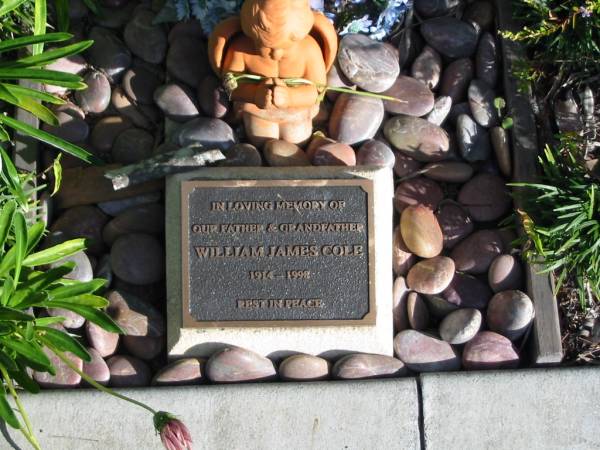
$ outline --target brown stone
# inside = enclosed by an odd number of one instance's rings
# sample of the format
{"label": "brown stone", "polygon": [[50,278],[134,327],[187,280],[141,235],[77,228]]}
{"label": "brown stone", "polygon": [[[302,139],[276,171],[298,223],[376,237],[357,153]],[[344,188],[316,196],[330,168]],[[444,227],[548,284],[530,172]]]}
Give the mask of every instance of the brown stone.
{"label": "brown stone", "polygon": [[423,169],[425,177],[438,181],[452,183],[463,183],[469,180],[473,175],[473,169],[471,165],[466,163],[451,161],[445,161],[441,162],[429,163]]}
{"label": "brown stone", "polygon": [[135,206],[125,211],[117,216],[107,223],[103,230],[103,238],[107,245],[111,245],[122,235],[133,233],[144,233],[157,235],[164,231],[165,224],[164,209],[163,205],[152,203],[150,204]]}
{"label": "brown stone", "polygon": [[462,58],[454,61],[447,66],[443,73],[439,94],[443,96],[448,96],[452,98],[453,104],[458,104],[466,99],[468,87],[474,76],[475,68],[472,60],[468,58]]}
{"label": "brown stone", "polygon": [[198,358],[184,358],[169,364],[157,372],[153,379],[151,384],[157,386],[176,386],[201,384],[206,381],[204,370],[205,360]]}
{"label": "brown stone", "polygon": [[320,145],[315,151],[312,159],[312,163],[317,166],[356,166],[356,154],[353,148],[346,144],[340,143],[329,143],[324,145]]}
{"label": "brown stone", "polygon": [[101,357],[107,357],[113,355],[116,351],[119,342],[120,336],[119,334],[106,331],[97,325],[87,321],[85,328],[86,335],[88,339],[89,344],[99,353]]}
{"label": "brown stone", "polygon": [[122,355],[114,355],[106,361],[110,371],[110,386],[115,387],[138,387],[149,386],[152,375],[150,367],[143,361],[135,357]]}
{"label": "brown stone", "polygon": [[397,277],[393,286],[393,308],[394,332],[396,333],[408,328],[410,324],[408,320],[407,305],[409,290],[406,284],[406,281],[404,277]]}
{"label": "brown stone", "polygon": [[420,331],[426,329],[429,324],[429,313],[426,305],[421,296],[415,292],[412,292],[408,294],[407,305],[408,319],[412,329]]}
{"label": "brown stone", "polygon": [[503,244],[500,235],[494,230],[479,230],[472,234],[467,238],[459,243],[452,251],[450,256],[454,260],[457,270],[474,274],[482,274],[487,272],[494,258],[503,252]]}
{"label": "brown stone", "polygon": [[523,280],[523,268],[516,256],[505,254],[495,258],[492,263],[488,272],[488,282],[493,291],[497,293],[502,291],[522,289]]}
{"label": "brown stone", "polygon": [[445,290],[451,282],[454,276],[455,270],[454,262],[449,258],[442,256],[438,256],[434,258],[424,260],[416,264],[409,272],[407,279],[407,283],[410,289],[422,294],[428,294],[432,295],[437,294]]}
{"label": "brown stone", "polygon": [[397,186],[394,196],[394,205],[397,212],[401,213],[409,206],[416,206],[420,205],[425,206],[434,211],[443,198],[444,194],[438,183],[430,179],[423,177],[415,177],[402,182]]}
{"label": "brown stone", "polygon": [[394,231],[393,242],[393,257],[392,264],[394,272],[397,275],[403,276],[407,274],[410,268],[414,265],[417,260],[417,256],[410,252],[403,240],[400,226],[397,226]]}
{"label": "brown stone", "polygon": [[[82,371],[87,375],[100,384],[105,386],[108,385],[110,378],[110,371],[105,361],[100,353],[96,349],[92,348],[88,348],[87,350],[91,357],[92,358],[90,362],[83,362]],[[84,380],[83,384],[88,385]]]}
{"label": "brown stone", "polygon": [[504,180],[500,176],[484,173],[477,175],[464,185],[460,191],[458,197],[458,201],[466,207],[474,221],[491,221],[498,220],[509,211],[512,204],[512,200]]}
{"label": "brown stone", "polygon": [[237,347],[228,347],[214,353],[206,364],[206,374],[211,381],[217,383],[228,383],[258,381],[264,381],[274,379],[277,373],[272,361],[251,351]]}
{"label": "brown stone", "polygon": [[492,295],[492,293],[488,286],[477,278],[467,274],[461,273],[456,273],[450,284],[442,293],[442,297],[449,302],[461,308],[473,308],[482,309],[486,307]]}
{"label": "brown stone", "polygon": [[288,381],[310,381],[323,380],[329,378],[330,364],[327,360],[316,356],[305,354],[298,354],[286,358],[280,365],[278,369],[281,379]]}
{"label": "brown stone", "polygon": [[391,88],[381,94],[401,100],[397,102],[385,100],[384,105],[386,112],[393,114],[405,114],[411,116],[420,117],[426,115],[433,109],[434,103],[434,96],[429,87],[421,81],[411,77],[400,75]]}
{"label": "brown stone", "polygon": [[513,369],[519,367],[519,356],[515,348],[507,338],[499,334],[488,331],[482,331],[475,336],[472,340],[467,343],[463,352],[463,364],[465,369],[472,370],[507,369]]}
{"label": "brown stone", "polygon": [[399,377],[407,375],[408,371],[403,362],[395,358],[388,356],[372,354],[352,354],[340,358],[335,364],[332,370],[332,374],[334,378],[347,380],[356,379],[384,378]]}
{"label": "brown stone", "polygon": [[394,350],[397,357],[406,364],[409,369],[418,372],[430,372],[459,370],[461,366],[461,362],[459,356],[450,344],[436,337],[414,330],[406,330],[399,333],[394,339]]}
{"label": "brown stone", "polygon": [[279,167],[284,166],[309,166],[310,162],[306,154],[298,145],[281,140],[270,140],[264,145],[263,154],[268,164],[271,166]]}
{"label": "brown stone", "polygon": [[165,271],[164,250],[162,245],[156,237],[146,234],[136,233],[121,236],[115,241],[111,249],[111,266],[115,274],[120,278],[133,284],[139,285],[155,283],[165,278]]}
{"label": "brown stone", "polygon": [[436,211],[436,215],[444,236],[444,248],[452,249],[462,240],[472,233],[474,229],[474,224],[467,212],[460,204],[452,202],[443,202]]}
{"label": "brown stone", "polygon": [[449,138],[447,132],[438,126],[431,123],[424,119],[403,115],[399,115],[388,120],[385,124],[384,133],[388,141],[397,149],[402,151],[416,160],[424,162],[433,162],[447,159],[450,146]]}
{"label": "brown stone", "polygon": [[400,226],[403,240],[409,250],[413,253],[423,258],[432,258],[440,254],[443,248],[443,236],[442,231],[432,210],[421,205],[407,207],[402,213]]}
{"label": "brown stone", "polygon": [[525,334],[532,322],[534,317],[534,305],[530,298],[523,292],[516,290],[511,290],[498,293],[490,300],[486,316],[488,325],[491,330],[503,335],[512,341],[516,340]]}
{"label": "brown stone", "polygon": [[[33,371],[33,378],[41,387],[51,389],[61,389],[77,387],[81,381],[81,376],[73,370],[53,353],[48,349],[44,347],[44,352],[51,362],[57,374],[51,375],[47,372],[43,372]],[[65,357],[81,371],[83,367],[83,361],[79,358],[69,353],[65,353]]]}

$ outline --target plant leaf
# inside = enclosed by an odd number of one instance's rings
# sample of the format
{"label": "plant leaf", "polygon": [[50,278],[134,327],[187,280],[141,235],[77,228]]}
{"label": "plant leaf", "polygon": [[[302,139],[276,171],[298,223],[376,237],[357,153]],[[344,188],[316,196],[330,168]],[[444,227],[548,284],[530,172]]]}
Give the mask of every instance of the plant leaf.
{"label": "plant leaf", "polygon": [[80,76],[63,72],[45,69],[27,68],[0,68],[0,79],[11,80],[18,80],[22,79],[35,80],[47,84],[78,90],[84,89],[87,87]]}
{"label": "plant leaf", "polygon": [[55,0],[55,7],[57,19],[57,23],[59,31],[68,31],[70,22],[69,11],[69,0]]}
{"label": "plant leaf", "polygon": [[[12,195],[15,196],[21,207],[27,205],[27,197],[24,193],[18,173],[11,159],[5,151],[0,146],[0,153],[2,161],[2,169],[0,172],[1,177],[8,187]],[[3,117],[0,113],[0,118]]]}
{"label": "plant leaf", "polygon": [[4,16],[5,15],[11,11],[17,8],[23,3],[27,0],[3,0],[3,3],[1,7],[0,5],[0,16]]}
{"label": "plant leaf", "polygon": [[24,259],[23,265],[27,267],[32,267],[42,265],[50,264],[83,250],[86,248],[85,239],[74,239],[56,245],[50,248],[31,254]]}
{"label": "plant leaf", "polygon": [[66,308],[70,305],[74,305],[85,306],[96,308],[106,308],[109,304],[108,300],[102,297],[89,294],[84,294],[82,295],[73,297],[65,298],[58,300],[50,300],[46,303],[40,306],[53,307]]}
{"label": "plant leaf", "polygon": [[10,103],[14,104],[18,101],[16,97],[8,90],[4,84],[0,84],[0,98],[1,98]]}
{"label": "plant leaf", "polygon": [[16,309],[5,307],[0,307],[0,321],[34,321],[35,317]]}
{"label": "plant leaf", "polygon": [[33,98],[19,94],[14,94],[10,92],[4,87],[4,91],[10,95],[10,98],[5,95],[1,88],[0,91],[0,98],[11,104],[31,113],[44,122],[55,127],[59,125],[58,120],[54,113]]}
{"label": "plant leaf", "polygon": [[61,308],[67,309],[82,316],[91,322],[99,326],[105,330],[113,333],[124,334],[123,330],[104,312],[90,307],[70,304],[62,304]]}
{"label": "plant leaf", "polygon": [[3,247],[5,243],[12,225],[14,215],[17,205],[14,200],[9,200],[3,207],[0,213],[0,254],[3,253]]}
{"label": "plant leaf", "polygon": [[83,346],[79,342],[69,335],[67,333],[47,327],[36,327],[38,332],[38,338],[48,346],[53,347],[60,351],[67,351],[78,357],[86,362],[91,362],[91,356]]}
{"label": "plant leaf", "polygon": [[15,247],[16,251],[15,256],[14,274],[13,278],[14,278],[15,285],[18,285],[22,265],[26,256],[27,250],[27,227],[24,215],[20,211],[16,211],[14,218]]}
{"label": "plant leaf", "polygon": [[29,342],[22,340],[16,340],[13,335],[10,337],[0,337],[0,344],[16,352],[29,362],[33,364],[32,367],[37,370],[46,371],[52,375],[55,375],[55,370],[51,362],[39,345],[33,342]]}
{"label": "plant leaf", "polygon": [[59,154],[53,163],[54,185],[51,195],[52,196],[54,196],[60,189],[60,188],[62,181],[62,167],[60,163],[61,158],[63,154]]}
{"label": "plant leaf", "polygon": [[13,428],[20,429],[21,425],[18,420],[6,398],[6,394],[3,386],[0,390],[0,417],[8,424]]}
{"label": "plant leaf", "polygon": [[61,279],[68,274],[72,272],[75,267],[75,263],[72,261],[68,261],[60,266],[44,271],[34,271],[30,274],[25,282],[22,282],[20,287],[23,289],[30,289],[34,292],[38,292],[45,289],[53,283]]}
{"label": "plant leaf", "polygon": [[18,384],[24,389],[28,392],[35,394],[40,393],[40,388],[38,384],[28,375],[25,365],[21,358],[17,358],[16,362],[19,369],[14,371],[9,371],[9,373]]}
{"label": "plant leaf", "polygon": [[12,84],[6,84],[6,83],[2,85],[10,92],[16,95],[20,94],[21,95],[30,97],[34,99],[42,101],[48,103],[58,105],[62,105],[66,103],[66,101],[55,95],[46,93],[39,90],[30,88],[23,86]]}
{"label": "plant leaf", "polygon": [[53,325],[59,323],[63,323],[66,319],[65,317],[59,316],[48,316],[50,317],[36,318],[34,323],[38,326],[46,326]]}
{"label": "plant leaf", "polygon": [[48,292],[50,296],[51,301],[56,300],[61,300],[66,298],[88,294],[95,292],[106,284],[106,280],[100,279],[96,279],[88,282],[78,283],[68,286],[62,286],[49,291]]}
{"label": "plant leaf", "polygon": [[[0,63],[0,68],[20,68],[44,66],[61,58],[80,53],[93,45],[93,41],[87,40],[47,51],[37,55],[28,56],[14,61],[6,61]],[[43,44],[35,44],[39,46]]]}
{"label": "plant leaf", "polygon": [[[7,40],[0,42],[0,53],[14,50],[26,47],[30,45],[43,42],[47,43],[54,42],[61,42],[70,40],[74,35],[64,32],[58,33],[49,33],[44,35],[26,36]],[[2,14],[0,11],[0,17]]]}
{"label": "plant leaf", "polygon": [[[47,5],[46,0],[35,0],[34,7],[34,35],[43,35],[46,33],[47,21]],[[33,45],[32,51],[33,55],[37,55],[43,52],[44,45],[43,43],[39,43]]]}

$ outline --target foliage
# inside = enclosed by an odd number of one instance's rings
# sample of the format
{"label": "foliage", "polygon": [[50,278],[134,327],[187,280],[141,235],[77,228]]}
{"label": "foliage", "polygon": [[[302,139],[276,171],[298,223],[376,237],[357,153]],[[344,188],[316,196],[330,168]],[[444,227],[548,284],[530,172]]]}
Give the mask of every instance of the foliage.
{"label": "foliage", "polygon": [[159,13],[156,18],[156,22],[173,22],[196,18],[200,23],[204,32],[208,35],[216,25],[222,20],[230,16],[237,14],[240,10],[243,0],[166,0],[164,7]]}
{"label": "foliage", "polygon": [[562,135],[560,147],[556,151],[547,146],[540,160],[543,171],[541,184],[516,183],[512,186],[527,188],[523,193],[524,209],[519,212],[524,229],[529,239],[525,255],[531,262],[542,262],[545,272],[557,271],[558,275],[556,288],[557,292],[568,277],[575,281],[583,309],[590,294],[600,299],[600,186],[597,181],[590,178],[579,161],[580,143],[574,136]]}

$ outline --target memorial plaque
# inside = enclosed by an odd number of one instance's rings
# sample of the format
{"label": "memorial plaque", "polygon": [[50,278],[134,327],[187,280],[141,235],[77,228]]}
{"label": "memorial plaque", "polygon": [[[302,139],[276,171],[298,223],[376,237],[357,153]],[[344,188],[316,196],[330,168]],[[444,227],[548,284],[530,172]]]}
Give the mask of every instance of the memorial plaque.
{"label": "memorial plaque", "polygon": [[374,322],[376,311],[370,270],[374,267],[370,224],[372,220],[372,180],[262,180],[249,182],[237,181],[186,181],[181,184],[182,213],[183,293],[183,324],[188,327],[233,326],[369,325]]}

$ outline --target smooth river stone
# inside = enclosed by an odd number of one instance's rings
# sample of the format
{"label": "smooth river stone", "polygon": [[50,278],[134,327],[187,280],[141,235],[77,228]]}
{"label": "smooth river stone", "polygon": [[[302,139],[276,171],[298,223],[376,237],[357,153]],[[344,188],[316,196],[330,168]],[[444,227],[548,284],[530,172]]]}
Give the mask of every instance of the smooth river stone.
{"label": "smooth river stone", "polygon": [[361,166],[361,165],[368,166],[379,166],[393,168],[395,167],[396,159],[394,153],[388,145],[380,140],[372,139],[365,142],[360,148],[356,154],[356,165]]}
{"label": "smooth river stone", "polygon": [[449,371],[459,370],[461,366],[460,358],[457,353],[450,344],[440,339],[422,332],[413,330],[406,330],[399,333],[394,339],[394,350],[397,357],[406,364],[409,369],[418,372],[426,372]]}
{"label": "smooth river stone", "polygon": [[122,337],[123,345],[126,351],[133,356],[148,361],[157,357],[162,351],[165,345],[165,339],[161,337],[133,336],[126,335]]}
{"label": "smooth river stone", "polygon": [[261,154],[253,145],[244,143],[245,144],[235,144],[228,149],[222,151],[226,158],[226,159],[218,163],[219,166],[234,167],[259,167],[263,165]]}
{"label": "smooth river stone", "polygon": [[428,18],[440,16],[450,13],[452,9],[460,5],[461,0],[414,0],[414,6],[417,12],[422,16]]}
{"label": "smooth river stone", "polygon": [[502,292],[495,294],[490,301],[488,308],[486,317],[488,326],[491,330],[503,335],[512,341],[517,340],[525,334],[532,322],[534,317],[534,305],[530,298],[524,293],[518,290],[511,290]]}
{"label": "smooth river stone", "polygon": [[189,122],[182,126],[176,134],[176,140],[179,145],[183,147],[196,144],[201,145],[208,149],[226,150],[237,142],[233,129],[225,122],[219,119],[211,118],[206,118],[200,117]]}
{"label": "smooth river stone", "polygon": [[206,380],[204,374],[205,359],[197,358],[185,358],[173,362],[168,365],[157,372],[150,383],[154,386],[177,386],[203,384]]}
{"label": "smooth river stone", "polygon": [[264,144],[263,154],[268,164],[275,167],[292,166],[310,166],[310,162],[306,154],[298,145],[281,140],[270,140]]}
{"label": "smooth river stone", "polygon": [[79,107],[71,103],[65,104],[50,108],[56,116],[58,121],[58,126],[54,126],[44,123],[41,128],[47,132],[71,143],[80,143],[86,140],[89,134],[89,126],[85,120],[85,115]]}
{"label": "smooth river stone", "polygon": [[123,34],[124,40],[131,51],[137,56],[147,62],[154,64],[160,64],[165,58],[167,50],[167,36],[163,26],[154,24],[155,14],[151,11],[147,9],[138,9],[132,18],[125,27]]}
{"label": "smooth river stone", "polygon": [[145,130],[137,128],[131,128],[122,132],[116,139],[113,145],[111,153],[114,162],[126,165],[137,163],[151,157],[153,153],[155,140],[154,136]]}
{"label": "smooth river stone", "polygon": [[93,270],[91,261],[84,251],[80,251],[68,256],[48,265],[48,269],[56,268],[68,262],[73,262],[75,266],[72,271],[62,277],[71,280],[75,280],[83,282],[87,282],[93,280]]}
{"label": "smooth river stone", "polygon": [[409,290],[406,284],[406,279],[402,276],[400,276],[395,279],[393,286],[393,310],[394,332],[397,333],[410,327],[408,316],[407,305]]}
{"label": "smooth river stone", "polygon": [[441,338],[447,342],[454,345],[461,345],[471,340],[479,331],[482,325],[482,314],[478,309],[466,308],[454,311],[444,318],[440,325],[439,329]]}
{"label": "smooth river stone", "polygon": [[417,256],[410,252],[410,251],[404,242],[401,232],[401,227],[397,226],[394,231],[393,242],[392,244],[393,248],[393,254],[392,265],[394,273],[397,275],[403,276],[407,274],[409,270],[417,261]]}
{"label": "smooth river stone", "polygon": [[424,175],[429,178],[438,181],[450,183],[463,183],[469,180],[473,174],[473,170],[472,166],[466,163],[451,161],[441,161],[443,162],[429,163],[423,169]]}
{"label": "smooth river stone", "polygon": [[280,364],[278,369],[280,378],[286,381],[310,381],[323,380],[329,378],[330,364],[327,360],[316,356],[305,354],[297,354],[287,358]]}
{"label": "smooth river stone", "polygon": [[512,174],[512,162],[511,149],[509,141],[509,134],[503,127],[495,127],[490,130],[490,136],[492,147],[493,147],[497,162],[501,172],[505,177],[510,178]]}
{"label": "smooth river stone", "polygon": [[441,296],[447,301],[461,308],[469,308],[482,309],[486,307],[493,294],[489,287],[485,283],[470,275],[462,273],[456,273],[449,286],[442,292]]}
{"label": "smooth river stone", "polygon": [[136,206],[125,211],[120,214],[107,223],[103,230],[103,239],[108,245],[112,245],[119,237],[126,234],[135,233],[160,234],[165,228],[164,206],[159,204],[154,203],[145,205]]}
{"label": "smooth river stone", "polygon": [[113,290],[108,293],[107,298],[110,304],[107,311],[114,320],[123,330],[127,336],[146,337],[159,338],[165,335],[166,328],[165,323],[161,313],[149,303],[128,292],[121,290]]}
{"label": "smooth river stone", "polygon": [[483,81],[489,86],[493,88],[498,84],[498,58],[496,41],[493,35],[486,31],[481,38],[478,47],[475,60],[475,68],[477,78]]}
{"label": "smooth river stone", "polygon": [[[44,352],[50,360],[55,369],[56,375],[51,375],[46,372],[33,371],[33,378],[42,388],[55,389],[62,389],[78,387],[81,381],[81,376],[73,370],[53,353],[49,349],[44,348]],[[67,352],[65,356],[72,364],[80,370],[83,368],[83,361],[79,358]]]}
{"label": "smooth river stone", "polygon": [[88,36],[89,39],[94,41],[94,45],[88,49],[86,53],[88,60],[92,65],[106,74],[111,81],[115,82],[119,82],[125,71],[132,65],[132,57],[130,51],[114,32],[102,27],[93,27]]}
{"label": "smooth river stone", "polygon": [[481,30],[489,30],[494,26],[495,12],[495,7],[491,1],[485,0],[478,0],[480,1],[471,2],[466,8],[464,14],[463,12],[462,20],[469,22],[477,26]]}
{"label": "smooth river stone", "polygon": [[407,276],[407,283],[410,289],[422,294],[433,295],[440,293],[446,289],[453,279],[455,271],[455,265],[452,259],[442,256],[437,257],[421,261],[412,267]]}
{"label": "smooth river stone", "polygon": [[168,49],[166,60],[166,66],[169,74],[180,81],[185,83],[189,86],[197,86],[199,82],[208,74],[212,72],[209,65],[207,51],[208,47],[206,41],[191,37],[181,37],[173,42]]}
{"label": "smooth river stone", "polygon": [[438,85],[440,81],[442,70],[442,60],[440,55],[436,50],[429,46],[426,46],[418,57],[414,61],[411,68],[411,74],[413,78],[425,84],[430,89],[435,89]]}
{"label": "smooth river stone", "polygon": [[460,114],[457,119],[457,123],[456,127],[457,131],[458,144],[461,156],[466,160],[470,162],[485,161],[490,158],[492,150],[489,132],[475,121],[467,114]]}
{"label": "smooth river stone", "polygon": [[446,159],[449,155],[449,150],[450,144],[448,134],[441,128],[431,123],[424,119],[404,115],[400,115],[392,118],[387,121],[384,128],[384,133],[387,139],[395,148],[404,152],[409,156],[419,161],[426,162],[434,162]]}
{"label": "smooth river stone", "polygon": [[398,50],[400,54],[399,60],[401,68],[408,68],[423,49],[426,44],[418,30],[412,27],[406,27],[398,45]]}
{"label": "smooth river stone", "polygon": [[421,33],[429,45],[446,57],[453,59],[470,57],[474,54],[477,46],[478,38],[478,32],[472,24],[464,22],[453,17],[440,17],[423,22],[420,28]]}
{"label": "smooth river stone", "polygon": [[[87,375],[100,384],[105,386],[108,385],[110,378],[110,371],[107,364],[100,353],[94,348],[87,348],[88,353],[91,355],[92,360],[89,362],[83,362],[82,371]],[[87,384],[84,380],[83,384]]]}
{"label": "smooth river stone", "polygon": [[395,191],[394,198],[394,208],[401,214],[407,207],[421,205],[425,206],[434,211],[443,199],[443,192],[439,185],[433,180],[423,177],[416,177],[404,181],[399,184]]}
{"label": "smooth river stone", "polygon": [[471,370],[512,369],[518,368],[519,364],[519,356],[516,349],[510,340],[499,334],[488,331],[482,331],[466,344],[462,354],[463,365],[465,369]]}
{"label": "smooth river stone", "polygon": [[428,86],[422,82],[414,78],[402,75],[401,74],[391,87],[381,94],[402,100],[399,102],[384,100],[385,111],[391,114],[403,114],[411,116],[420,117],[426,115],[433,109],[434,103],[434,95]]}
{"label": "smooth river stone", "polygon": [[499,118],[497,109],[495,108],[494,101],[496,97],[495,91],[486,83],[478,79],[474,79],[470,84],[468,91],[468,97],[471,110],[473,117],[478,124],[486,128],[490,128],[499,125]]}
{"label": "smooth river stone", "polygon": [[232,346],[218,351],[211,356],[206,365],[206,375],[213,383],[229,383],[271,380],[275,378],[277,373],[274,365],[271,360],[251,351],[237,347]]}
{"label": "smooth river stone", "polygon": [[411,292],[408,294],[407,305],[407,312],[410,325],[412,329],[420,331],[426,329],[429,324],[429,313],[426,305],[422,297],[417,292]]}
{"label": "smooth river stone", "polygon": [[90,137],[90,142],[95,149],[101,152],[106,152],[110,151],[117,136],[132,126],[131,122],[128,119],[121,116],[109,116],[103,118],[96,123],[93,128]]}
{"label": "smooth river stone", "polygon": [[452,98],[448,96],[439,96],[435,101],[434,106],[431,112],[425,117],[427,121],[435,125],[439,126],[443,125],[447,118],[451,110],[452,106]]}
{"label": "smooth river stone", "polygon": [[463,239],[472,233],[474,229],[474,224],[470,217],[464,208],[458,204],[453,202],[442,202],[436,212],[436,215],[444,236],[444,248],[451,249]]}
{"label": "smooth river stone", "polygon": [[400,73],[399,60],[396,53],[388,46],[383,43],[371,40],[368,36],[361,34],[348,34],[342,38],[339,46],[338,59],[339,68],[350,81],[366,91],[380,93],[390,88]]}
{"label": "smooth river stone", "polygon": [[443,73],[439,91],[439,95],[451,97],[454,104],[457,104],[466,99],[468,87],[474,76],[475,69],[472,60],[468,58],[464,58],[451,62],[446,68]]}
{"label": "smooth river stone", "polygon": [[352,145],[363,142],[374,137],[378,130],[383,120],[385,113],[383,101],[376,98],[367,97],[348,94],[343,94],[338,97],[335,103],[330,119],[329,126],[329,133],[332,139],[347,144]]}
{"label": "smooth river stone", "polygon": [[47,312],[49,316],[56,317],[63,317],[66,319],[61,323],[64,327],[71,330],[75,330],[81,328],[86,322],[84,317],[69,310],[60,308],[47,308]]}
{"label": "smooth river stone", "polygon": [[133,67],[126,71],[123,77],[122,84],[123,89],[128,97],[134,102],[144,104],[152,104],[154,101],[154,93],[158,87],[162,84],[161,77],[157,74],[155,70],[152,70],[144,64],[135,63]]}
{"label": "smooth river stone", "polygon": [[407,248],[413,253],[422,258],[432,258],[440,254],[443,248],[443,234],[438,222],[432,210],[422,205],[407,207],[402,213],[400,223],[402,237]]}
{"label": "smooth river stone", "polygon": [[57,244],[71,239],[84,238],[88,240],[87,251],[95,255],[102,254],[104,247],[101,235],[103,229],[109,218],[98,208],[94,206],[78,206],[66,210],[52,225],[50,229],[51,233],[48,237],[53,244]]}
{"label": "smooth river stone", "polygon": [[216,118],[222,118],[226,116],[231,106],[231,103],[222,85],[222,83],[216,76],[209,74],[204,77],[198,87],[198,102],[202,111],[206,116]]}
{"label": "smooth river stone", "polygon": [[394,153],[395,157],[394,172],[398,177],[402,178],[407,176],[421,169],[423,164],[400,151],[395,151]]}
{"label": "smooth river stone", "polygon": [[[60,71],[76,75],[81,75],[87,68],[87,64],[84,58],[80,55],[71,55],[59,59],[45,66],[46,70]],[[60,86],[44,85],[44,90],[49,93],[59,95],[63,95],[67,93],[68,89]]]}
{"label": "smooth river stone", "polygon": [[192,89],[181,84],[174,83],[170,83],[156,89],[154,93],[154,100],[156,104],[167,117],[178,122],[185,122],[200,116],[196,95]]}
{"label": "smooth river stone", "polygon": [[337,142],[335,143],[326,143],[323,145],[318,146],[314,152],[312,159],[312,163],[317,166],[356,166],[356,154],[353,148],[346,144]]}
{"label": "smooth river stone", "polygon": [[152,105],[136,105],[129,99],[121,87],[117,87],[113,89],[111,101],[113,107],[117,112],[131,121],[135,126],[150,130],[154,130],[160,117],[161,121],[163,117],[160,113],[158,108]]}
{"label": "smooth river stone", "polygon": [[150,368],[147,363],[135,357],[123,355],[114,355],[106,361],[110,372],[110,381],[109,383],[111,387],[141,387],[149,385],[152,377],[152,373]]}
{"label": "smooth river stone", "polygon": [[332,369],[332,376],[337,379],[343,379],[347,380],[358,379],[385,378],[399,377],[407,375],[407,369],[404,363],[398,359],[389,356],[373,354],[351,354],[343,357],[336,361]]}
{"label": "smooth river stone", "polygon": [[[336,61],[332,66],[327,75],[327,86],[333,87],[355,89],[356,87],[343,73],[339,67]],[[339,97],[340,93],[332,90],[328,90],[326,95],[329,100],[333,102]]]}
{"label": "smooth river stone", "polygon": [[114,243],[111,249],[111,265],[115,274],[120,278],[130,283],[138,285],[151,284],[159,281],[163,279],[165,275],[164,249],[159,240],[155,237],[147,234],[137,233],[120,236]]}
{"label": "smooth river stone", "polygon": [[459,308],[457,306],[449,302],[442,297],[438,294],[439,295],[425,295],[424,298],[426,302],[428,309],[432,316],[438,319],[442,319],[452,312],[457,310]]}
{"label": "smooth river stone", "polygon": [[492,262],[495,258],[503,252],[503,244],[502,239],[498,232],[494,230],[478,230],[462,241],[453,249],[450,256],[454,261],[456,265],[456,270],[473,274],[482,274],[487,273]]}
{"label": "smooth river stone", "polygon": [[505,180],[496,175],[483,173],[473,178],[462,187],[458,195],[458,201],[466,208],[473,219],[479,222],[494,221],[499,219],[509,212],[512,204],[512,199],[506,186]]}
{"label": "smooth river stone", "polygon": [[110,332],[103,329],[97,325],[88,321],[85,325],[85,332],[90,346],[94,348],[102,357],[107,357],[112,355],[115,353],[119,343],[120,338],[119,334]]}
{"label": "smooth river stone", "polygon": [[517,257],[507,254],[496,257],[492,263],[488,272],[488,281],[490,286],[495,293],[503,291],[522,289],[523,283],[523,269]]}

